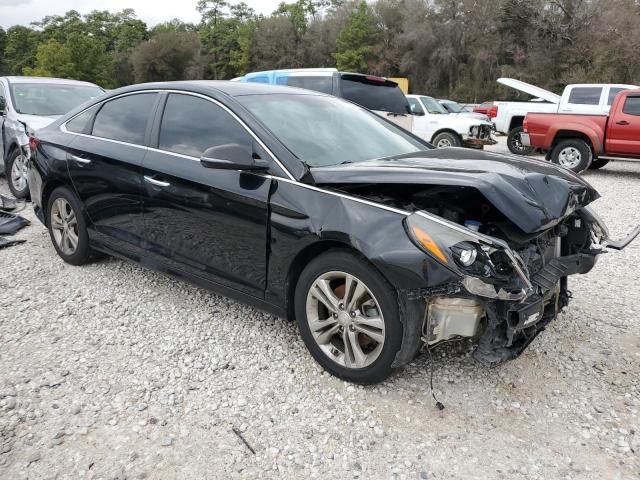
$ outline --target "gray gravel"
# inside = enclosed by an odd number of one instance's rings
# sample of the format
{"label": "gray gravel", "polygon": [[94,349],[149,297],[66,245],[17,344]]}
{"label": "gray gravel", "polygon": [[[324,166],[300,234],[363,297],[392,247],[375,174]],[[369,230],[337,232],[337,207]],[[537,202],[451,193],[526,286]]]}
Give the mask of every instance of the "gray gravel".
{"label": "gray gravel", "polygon": [[[190,285],[112,258],[83,267],[66,266],[56,255],[45,230],[28,208],[25,213],[34,223],[16,235],[28,242],[0,252],[0,479],[39,478],[162,478],[230,478],[567,479],[633,479],[640,477],[640,278],[640,241],[623,252],[606,255],[592,273],[571,282],[574,300],[570,310],[540,335],[523,357],[490,371],[470,360],[468,344],[450,345],[434,351],[434,387],[446,409],[438,411],[429,393],[428,356],[424,354],[381,386],[355,387],[323,373],[306,351],[293,324]],[[640,222],[640,163],[619,163],[585,174],[604,196],[594,205],[617,237]],[[6,192],[6,181],[0,178],[0,190]]]}

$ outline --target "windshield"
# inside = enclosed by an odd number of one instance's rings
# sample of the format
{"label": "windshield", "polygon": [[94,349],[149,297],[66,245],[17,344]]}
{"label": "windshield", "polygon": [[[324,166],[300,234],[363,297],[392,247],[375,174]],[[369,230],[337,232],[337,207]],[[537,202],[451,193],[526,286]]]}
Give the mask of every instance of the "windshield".
{"label": "windshield", "polygon": [[449,113],[441,104],[431,97],[421,96],[421,100],[427,110],[429,114],[447,114]]}
{"label": "windshield", "polygon": [[104,93],[98,86],[63,84],[29,83],[12,83],[10,86],[13,103],[16,111],[21,114],[49,116],[62,115],[66,113],[85,102]]}
{"label": "windshield", "polygon": [[445,101],[441,103],[445,108],[447,110],[452,113],[460,113],[464,111],[464,110],[461,105],[460,106],[457,102],[449,101]]}
{"label": "windshield", "polygon": [[251,95],[235,97],[258,119],[298,158],[311,167],[326,166],[363,161],[406,154],[429,149],[428,145],[412,137],[401,129],[373,114],[357,106],[333,97],[318,95],[283,94]]}

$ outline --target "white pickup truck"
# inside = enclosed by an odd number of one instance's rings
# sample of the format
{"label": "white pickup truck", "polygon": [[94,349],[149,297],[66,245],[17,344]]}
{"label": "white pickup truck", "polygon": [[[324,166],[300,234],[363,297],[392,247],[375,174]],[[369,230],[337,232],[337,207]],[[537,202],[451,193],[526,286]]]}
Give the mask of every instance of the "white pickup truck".
{"label": "white pickup truck", "polygon": [[496,131],[508,135],[507,144],[510,151],[515,154],[527,155],[533,151],[533,147],[523,145],[520,139],[523,121],[527,113],[554,113],[606,115],[609,111],[613,100],[620,91],[639,88],[637,86],[622,84],[574,84],[566,86],[561,96],[554,93],[519,80],[508,78],[498,78],[498,83],[530,95],[535,100],[522,102],[504,101],[493,102],[493,106],[488,113],[494,124]]}
{"label": "white pickup truck", "polygon": [[486,145],[492,145],[496,143],[492,136],[492,124],[487,120],[464,117],[449,113],[438,101],[431,97],[422,95],[406,95],[413,117],[412,133],[429,142],[438,148],[453,147],[463,147],[481,149]]}

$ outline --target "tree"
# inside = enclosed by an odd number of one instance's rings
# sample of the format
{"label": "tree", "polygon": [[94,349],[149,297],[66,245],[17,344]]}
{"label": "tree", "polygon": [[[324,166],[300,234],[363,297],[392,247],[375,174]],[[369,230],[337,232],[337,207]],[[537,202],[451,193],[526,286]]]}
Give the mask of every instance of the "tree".
{"label": "tree", "polygon": [[336,61],[336,65],[339,70],[356,71],[367,71],[369,62],[373,60],[373,50],[379,34],[375,19],[366,3],[363,1],[357,5],[356,9],[349,17],[346,25],[337,38],[336,47],[336,51],[333,55]]}
{"label": "tree", "polygon": [[202,78],[202,67],[200,63],[200,44],[197,34],[189,32],[164,32],[155,35],[149,40],[140,44],[133,50],[131,58],[136,82],[165,81]]}
{"label": "tree", "polygon": [[12,26],[7,30],[6,43],[4,51],[4,59],[8,66],[7,70],[9,74],[16,75],[22,75],[25,67],[33,67],[35,63],[35,57],[40,37],[39,32],[23,26]]}
{"label": "tree", "polygon": [[36,67],[24,67],[24,75],[37,76],[47,76],[73,79],[77,77],[78,73],[72,57],[73,57],[71,50],[66,45],[60,44],[56,39],[52,38],[45,43],[39,45],[37,49],[36,58]]}

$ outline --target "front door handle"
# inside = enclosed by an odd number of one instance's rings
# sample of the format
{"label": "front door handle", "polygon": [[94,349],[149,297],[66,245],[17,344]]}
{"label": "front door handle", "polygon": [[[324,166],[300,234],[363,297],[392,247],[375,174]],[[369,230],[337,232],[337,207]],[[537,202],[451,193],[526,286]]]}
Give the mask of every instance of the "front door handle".
{"label": "front door handle", "polygon": [[625,120],[622,120],[615,123],[618,125],[622,125],[624,126],[629,125],[629,122]]}
{"label": "front door handle", "polygon": [[155,186],[162,187],[166,187],[171,186],[169,182],[162,181],[154,179],[148,176],[144,176],[144,180],[148,183]]}
{"label": "front door handle", "polygon": [[67,159],[70,160],[83,164],[90,164],[91,162],[91,160],[74,155],[71,154],[67,154]]}

